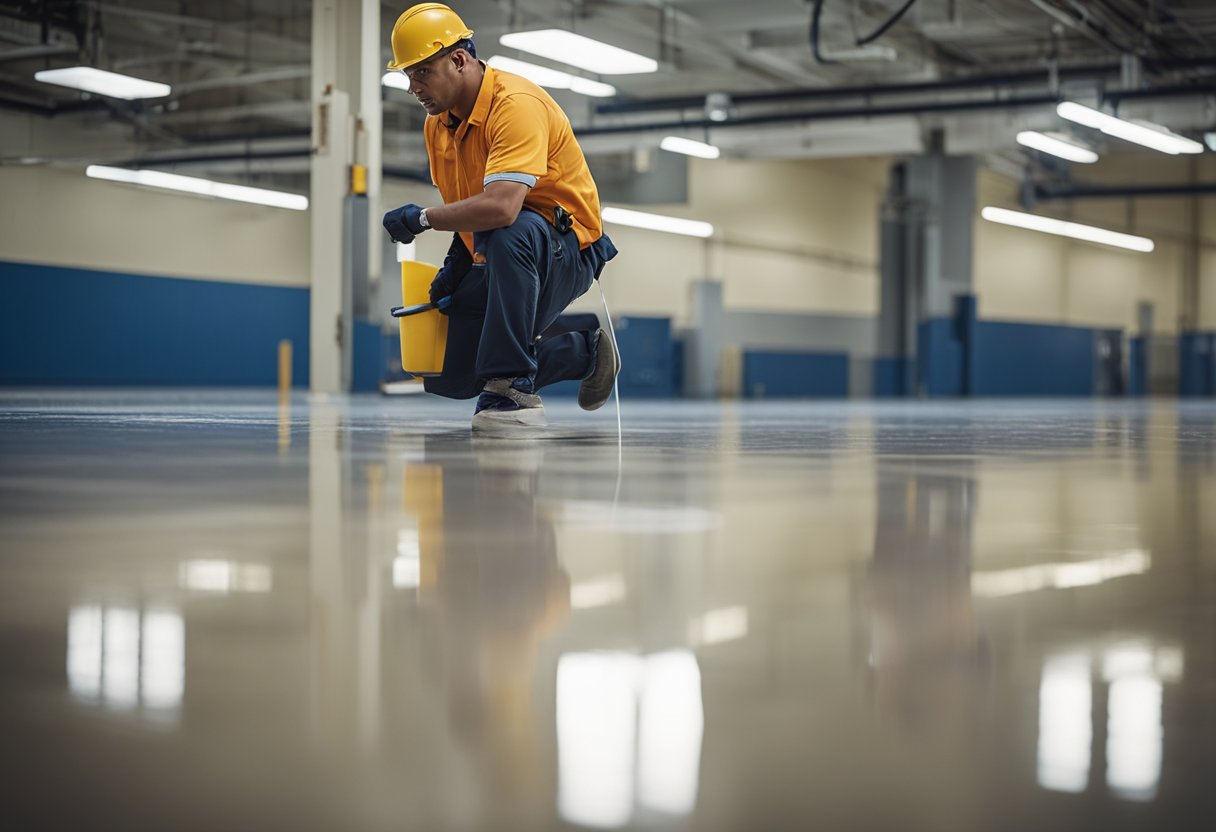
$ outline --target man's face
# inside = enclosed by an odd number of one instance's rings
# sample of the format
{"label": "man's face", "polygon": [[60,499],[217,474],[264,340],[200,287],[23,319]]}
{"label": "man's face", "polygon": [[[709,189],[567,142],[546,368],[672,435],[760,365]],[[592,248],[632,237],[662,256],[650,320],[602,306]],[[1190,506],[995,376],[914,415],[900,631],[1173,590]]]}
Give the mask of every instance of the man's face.
{"label": "man's face", "polygon": [[460,62],[458,53],[447,53],[433,58],[406,70],[405,73],[410,82],[410,91],[420,102],[429,115],[435,115],[450,109],[456,104],[458,99],[460,75],[456,67]]}

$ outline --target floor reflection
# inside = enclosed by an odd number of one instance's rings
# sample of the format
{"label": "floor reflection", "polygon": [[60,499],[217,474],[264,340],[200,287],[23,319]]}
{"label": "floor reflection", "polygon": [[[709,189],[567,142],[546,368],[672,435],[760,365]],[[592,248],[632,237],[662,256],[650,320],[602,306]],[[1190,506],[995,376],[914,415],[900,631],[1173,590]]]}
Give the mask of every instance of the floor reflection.
{"label": "floor reflection", "polygon": [[[909,832],[1043,829],[1208,831],[1212,810],[1214,623],[1216,441],[1210,409],[1122,403],[627,403],[625,444],[618,458],[613,417],[601,437],[572,428],[556,442],[479,441],[467,433],[467,410],[436,401],[302,398],[285,421],[273,400],[243,404],[193,393],[168,403],[159,391],[56,406],[52,396],[0,411],[0,687],[13,828],[381,830],[733,829],[896,829]],[[597,417],[553,402],[553,419],[570,427]]]}
{"label": "floor reflection", "polygon": [[923,470],[910,463],[879,468],[876,533],[869,573],[871,632],[869,663],[876,705],[914,731],[930,731],[972,712],[988,677],[990,661],[988,642],[976,623],[972,587],[972,528],[977,489],[973,465],[966,460]]}
{"label": "floor reflection", "polygon": [[73,607],[69,614],[66,670],[69,688],[79,701],[92,705],[100,705],[108,710],[137,712],[153,721],[172,724],[176,722],[184,691],[184,628],[181,615],[175,610],[156,607],[145,609],[87,604]]}
{"label": "floor reflection", "polygon": [[629,824],[638,808],[676,816],[691,814],[696,804],[703,727],[700,669],[690,650],[674,650],[643,656],[621,652],[567,653],[560,658],[557,674],[557,725],[560,768],[558,803],[563,820],[585,826],[611,829]]}
{"label": "floor reflection", "polygon": [[[1181,682],[1184,662],[1183,652],[1179,647],[1155,645],[1145,639],[1052,654],[1044,661],[1039,692],[1039,720],[1037,782],[1048,790],[1079,793],[1094,786],[1090,771],[1105,766],[1104,783],[1112,795],[1126,800],[1147,801],[1156,798],[1162,773],[1164,730],[1162,717],[1164,684]],[[1094,709],[1104,703],[1106,720],[1094,719]]]}

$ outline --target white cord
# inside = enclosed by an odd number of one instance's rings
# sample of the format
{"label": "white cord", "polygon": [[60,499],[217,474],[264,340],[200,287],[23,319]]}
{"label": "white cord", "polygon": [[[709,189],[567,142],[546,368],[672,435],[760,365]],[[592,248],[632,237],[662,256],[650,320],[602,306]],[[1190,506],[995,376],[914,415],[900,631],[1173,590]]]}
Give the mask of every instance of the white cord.
{"label": "white cord", "polygon": [[599,288],[614,352],[617,357],[618,366],[616,375],[613,382],[613,390],[616,406],[618,437],[618,475],[613,504],[615,510],[620,491],[623,455],[623,438],[619,389],[618,381],[620,368],[619,348],[617,343],[610,313],[601,281],[597,279],[596,282]]}

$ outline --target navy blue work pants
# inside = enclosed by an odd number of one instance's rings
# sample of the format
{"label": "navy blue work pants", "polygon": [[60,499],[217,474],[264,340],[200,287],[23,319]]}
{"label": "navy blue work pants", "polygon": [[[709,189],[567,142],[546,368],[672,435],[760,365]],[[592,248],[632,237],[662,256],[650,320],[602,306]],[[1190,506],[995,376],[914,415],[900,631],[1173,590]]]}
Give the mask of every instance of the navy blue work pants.
{"label": "navy blue work pants", "polygon": [[559,381],[585,378],[593,369],[596,330],[569,332],[551,337],[541,337],[571,302],[586,292],[616,250],[606,236],[581,252],[574,232],[561,233],[537,213],[524,209],[510,226],[474,235],[475,249],[485,255],[485,265],[474,265],[459,283],[448,311],[449,324],[443,374],[425,379],[426,391],[450,398],[463,399],[478,396],[487,380],[497,378],[528,379],[535,391]]}

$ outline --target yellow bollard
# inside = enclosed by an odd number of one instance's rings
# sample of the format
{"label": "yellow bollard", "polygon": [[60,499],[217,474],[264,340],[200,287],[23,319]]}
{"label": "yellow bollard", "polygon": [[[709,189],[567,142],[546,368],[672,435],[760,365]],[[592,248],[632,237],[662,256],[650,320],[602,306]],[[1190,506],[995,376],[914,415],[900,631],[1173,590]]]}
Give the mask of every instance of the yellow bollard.
{"label": "yellow bollard", "polygon": [[279,341],[278,350],[278,385],[280,400],[289,398],[292,384],[292,353],[293,345],[291,340],[286,339]]}
{"label": "yellow bollard", "polygon": [[[437,310],[430,310],[422,313],[399,318],[399,325],[402,369],[413,376],[436,376],[442,374],[448,327],[448,317]],[[405,307],[429,303],[429,287],[438,270],[437,266],[413,261],[402,261],[401,266],[402,302]]]}

